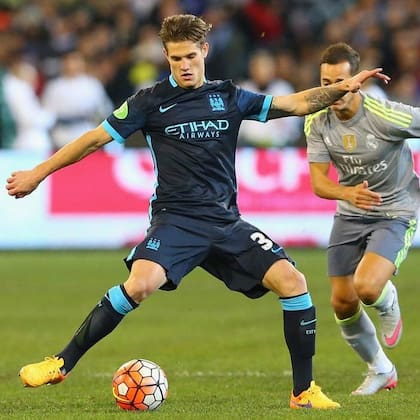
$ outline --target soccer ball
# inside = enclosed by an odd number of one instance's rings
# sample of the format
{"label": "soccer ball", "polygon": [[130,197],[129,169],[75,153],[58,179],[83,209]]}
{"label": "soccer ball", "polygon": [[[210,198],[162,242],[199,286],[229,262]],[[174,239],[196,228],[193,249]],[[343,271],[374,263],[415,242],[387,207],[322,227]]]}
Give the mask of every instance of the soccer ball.
{"label": "soccer ball", "polygon": [[168,394],[168,381],[165,372],[155,363],[151,361],[143,359],[133,359],[123,364],[115,373],[112,380],[112,386],[113,394],[119,407],[125,410],[139,410],[141,411],[154,410],[161,406]]}

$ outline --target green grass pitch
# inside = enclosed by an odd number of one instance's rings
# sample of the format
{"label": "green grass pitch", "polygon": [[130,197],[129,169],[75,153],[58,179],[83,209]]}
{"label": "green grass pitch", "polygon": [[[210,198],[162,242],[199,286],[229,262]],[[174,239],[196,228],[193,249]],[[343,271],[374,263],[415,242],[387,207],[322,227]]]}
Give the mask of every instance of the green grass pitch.
{"label": "green grass pitch", "polygon": [[[61,349],[90,310],[108,288],[125,280],[127,273],[122,260],[128,251],[0,252],[1,291],[0,296],[0,419],[132,419],[136,418],[229,420],[234,419],[291,419],[304,418],[327,419],[420,419],[420,409],[417,405],[417,392],[420,388],[420,349],[419,318],[420,274],[418,267],[420,250],[412,249],[395,280],[398,287],[404,322],[404,336],[399,346],[387,352],[398,368],[400,383],[394,391],[383,391],[372,397],[356,398],[348,395],[362,380],[366,368],[341,338],[329,305],[329,285],[325,275],[325,250],[297,249],[288,251],[306,276],[317,311],[317,352],[314,362],[314,378],[327,394],[343,404],[339,411],[293,411],[288,408],[291,379],[289,359],[282,332],[282,314],[275,296],[271,294],[254,301],[230,291],[221,283],[198,268],[186,278],[176,292],[158,292],[127,317],[117,329],[88,352],[63,384],[28,390],[22,386],[17,374],[22,365],[39,360]],[[169,397],[158,411],[147,413],[124,412],[115,405],[111,390],[112,374],[123,362],[140,357],[155,361],[166,371],[169,381]]]}

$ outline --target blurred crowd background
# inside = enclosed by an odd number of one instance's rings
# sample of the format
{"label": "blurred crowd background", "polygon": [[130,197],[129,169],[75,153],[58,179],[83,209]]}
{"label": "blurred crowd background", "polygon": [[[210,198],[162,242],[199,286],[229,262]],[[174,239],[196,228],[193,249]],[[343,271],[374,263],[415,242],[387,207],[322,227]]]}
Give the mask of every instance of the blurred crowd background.
{"label": "blurred crowd background", "polygon": [[[158,33],[162,19],[171,14],[191,13],[202,17],[214,26],[209,35],[210,48],[206,74],[208,79],[229,79],[249,89],[277,95],[285,94],[319,85],[319,59],[321,51],[330,43],[341,41],[349,43],[362,54],[361,68],[382,67],[393,79],[387,87],[373,81],[363,88],[375,95],[418,106],[420,97],[420,0],[134,0],[0,0],[0,149],[54,150],[101,122],[109,113],[137,90],[167,76],[168,70]],[[240,134],[240,145],[263,147],[278,147],[303,146],[302,118],[292,117],[266,123],[244,122]],[[140,134],[128,140],[126,147],[139,147],[145,145]]]}

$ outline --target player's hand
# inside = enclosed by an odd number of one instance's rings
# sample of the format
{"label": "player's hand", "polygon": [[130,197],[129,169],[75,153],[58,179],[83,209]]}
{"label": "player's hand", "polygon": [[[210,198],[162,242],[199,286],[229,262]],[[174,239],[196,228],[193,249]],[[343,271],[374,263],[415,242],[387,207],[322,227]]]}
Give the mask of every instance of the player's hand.
{"label": "player's hand", "polygon": [[382,199],[380,194],[369,189],[368,182],[364,180],[362,183],[357,185],[353,187],[348,187],[349,192],[347,200],[356,207],[365,210],[371,210],[375,207],[381,205]]}
{"label": "player's hand", "polygon": [[353,92],[357,92],[361,87],[364,82],[368,79],[372,77],[377,78],[381,80],[386,84],[392,79],[387,75],[382,73],[383,68],[376,68],[372,70],[364,70],[360,72],[354,76],[348,79],[342,81],[345,90]]}
{"label": "player's hand", "polygon": [[22,198],[29,194],[37,188],[40,182],[35,179],[31,170],[21,171],[13,172],[7,180],[6,188],[10,196],[14,196],[16,198]]}

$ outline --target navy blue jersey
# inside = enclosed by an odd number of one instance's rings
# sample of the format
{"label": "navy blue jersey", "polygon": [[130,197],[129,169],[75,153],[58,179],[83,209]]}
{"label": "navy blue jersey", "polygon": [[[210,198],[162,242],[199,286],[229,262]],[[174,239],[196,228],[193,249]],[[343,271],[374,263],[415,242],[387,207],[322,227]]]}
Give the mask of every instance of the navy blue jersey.
{"label": "navy blue jersey", "polygon": [[247,118],[266,122],[272,97],[254,93],[241,89],[230,81],[207,81],[198,89],[185,89],[178,86],[175,79],[171,76],[149,88],[141,90],[131,97],[103,122],[103,127],[116,141],[121,142],[137,130],[142,130],[152,154],[157,180],[155,192],[151,200],[151,216],[164,211],[204,220],[219,221],[232,221],[240,217],[237,205],[237,187],[235,171],[235,155],[238,131],[242,120]]}

